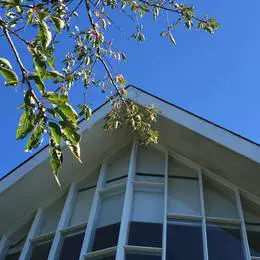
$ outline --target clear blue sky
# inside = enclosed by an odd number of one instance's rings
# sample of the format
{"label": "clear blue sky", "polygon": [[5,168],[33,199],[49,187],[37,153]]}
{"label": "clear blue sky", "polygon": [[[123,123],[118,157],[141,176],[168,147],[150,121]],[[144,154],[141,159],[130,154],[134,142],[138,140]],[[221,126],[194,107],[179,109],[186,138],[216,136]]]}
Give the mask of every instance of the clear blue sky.
{"label": "clear blue sky", "polygon": [[[180,106],[186,109],[252,140],[260,143],[260,60],[260,26],[259,20],[260,0],[245,1],[221,0],[205,1],[195,0],[191,1],[197,8],[198,14],[206,14],[215,15],[223,27],[213,36],[198,31],[187,32],[182,29],[178,29],[175,34],[177,45],[173,46],[165,39],[161,39],[158,35],[164,24],[160,21],[155,23],[150,20],[144,20],[146,36],[146,42],[141,45],[135,42],[127,40],[121,32],[114,30],[113,35],[118,45],[124,48],[129,58],[127,63],[117,67],[117,72],[123,72],[127,79],[129,84],[133,84]],[[16,142],[15,133],[20,114],[17,108],[21,101],[21,91],[4,87],[2,77],[0,83],[0,108],[1,125],[0,132],[1,136],[0,177],[33,154],[24,152],[24,142]],[[1,37],[0,39],[0,56],[8,58],[13,62],[13,57],[9,55],[8,47]],[[95,107],[103,99],[97,91],[89,96],[89,100]],[[130,23],[124,20],[122,27],[127,31],[134,26]],[[73,96],[74,100],[83,100],[76,90],[81,86],[76,86]],[[80,15],[80,24],[84,24],[85,15]],[[119,18],[115,16],[115,21],[119,23]],[[98,101],[94,98],[98,96]]]}

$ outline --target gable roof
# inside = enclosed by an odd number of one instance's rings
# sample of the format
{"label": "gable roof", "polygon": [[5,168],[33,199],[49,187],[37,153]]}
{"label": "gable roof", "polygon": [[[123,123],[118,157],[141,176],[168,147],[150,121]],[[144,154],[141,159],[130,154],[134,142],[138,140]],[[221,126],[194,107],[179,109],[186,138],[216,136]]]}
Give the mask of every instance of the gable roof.
{"label": "gable roof", "polygon": [[[230,134],[242,139],[249,143],[253,144],[259,147],[260,149],[260,144],[241,135],[224,127],[209,120],[200,116],[199,115],[192,112],[175,104],[161,98],[151,93],[136,86],[132,85],[128,85],[126,88],[131,92],[133,88],[134,89],[150,96],[153,98],[157,99],[160,101],[188,114],[211,125],[223,130]],[[28,162],[48,147],[50,145],[46,144],[48,145],[45,145],[39,150],[22,162],[8,172],[2,176],[0,177],[0,181],[4,180],[6,178],[11,174],[13,173],[22,166]],[[107,101],[98,107],[93,111],[93,115],[104,106],[109,102]],[[81,124],[84,120],[84,119],[80,119],[79,124]],[[131,96],[130,94],[130,98],[131,100]]]}
{"label": "gable roof", "polygon": [[[260,145],[255,143],[228,130],[170,103],[134,86],[128,86],[128,98],[142,105],[153,105],[158,108],[161,112],[158,122],[158,126],[160,134],[160,143],[206,168],[215,172],[219,175],[258,196],[260,195],[257,181],[260,169]],[[132,134],[126,129],[121,129],[116,131],[108,132],[103,132],[103,119],[111,109],[110,103],[106,102],[94,111],[92,118],[88,121],[81,121],[79,124],[82,135],[81,147],[83,165],[79,164],[70,154],[65,148],[64,154],[65,160],[60,173],[60,177],[62,185],[62,189],[58,188],[52,175],[49,161],[48,146],[44,147],[38,152],[17,167],[1,179],[0,184],[0,207],[3,212],[11,207],[12,203],[18,205],[16,210],[20,214],[24,214],[31,211],[38,206],[38,202],[47,200],[61,192],[63,192],[72,181],[88,174],[99,165],[102,159],[111,149],[115,149],[127,143],[132,138]],[[22,205],[24,199],[30,198],[31,205]],[[38,196],[31,196],[36,192]],[[0,223],[3,223],[1,217],[0,215]],[[10,222],[15,221],[10,218]],[[20,195],[23,194],[23,199]],[[7,198],[10,203],[7,203]]]}

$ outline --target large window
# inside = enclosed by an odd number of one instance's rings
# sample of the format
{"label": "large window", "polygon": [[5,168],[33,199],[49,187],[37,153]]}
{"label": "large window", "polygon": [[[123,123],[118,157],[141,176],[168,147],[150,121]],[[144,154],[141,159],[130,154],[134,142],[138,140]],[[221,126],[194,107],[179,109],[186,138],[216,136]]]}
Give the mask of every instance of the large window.
{"label": "large window", "polygon": [[[61,195],[50,204],[44,202],[40,207],[44,211],[39,211],[38,218],[31,229],[32,220],[17,231],[8,233],[5,260],[18,260],[22,251],[33,260],[45,260],[50,256],[62,260],[78,260],[82,251],[85,258],[89,260],[115,260],[117,255],[122,260],[158,260],[165,256],[167,260],[188,260],[192,259],[201,260],[260,260],[260,204],[253,198],[241,192],[235,186],[222,181],[212,173],[204,170],[190,161],[170,151],[167,159],[167,153],[153,147],[138,146],[136,155],[128,144],[105,161],[102,166],[91,174],[87,173],[83,180],[78,181],[70,188],[69,193]],[[31,243],[27,252],[24,243]],[[31,227],[30,238],[26,239]]]}

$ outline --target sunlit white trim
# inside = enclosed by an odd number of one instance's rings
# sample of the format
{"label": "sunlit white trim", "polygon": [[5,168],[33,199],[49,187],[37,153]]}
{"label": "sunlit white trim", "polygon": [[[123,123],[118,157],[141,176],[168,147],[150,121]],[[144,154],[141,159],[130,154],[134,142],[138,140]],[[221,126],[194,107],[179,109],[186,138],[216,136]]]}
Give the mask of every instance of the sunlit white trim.
{"label": "sunlit white trim", "polygon": [[59,258],[60,253],[62,246],[62,245],[63,240],[61,231],[68,223],[71,216],[77,193],[77,187],[75,183],[72,183],[71,185],[68,193],[66,199],[61,215],[57,228],[53,242],[50,251],[49,255],[48,260],[55,260]]}
{"label": "sunlit white trim", "polygon": [[30,230],[28,234],[19,259],[20,260],[29,260],[31,256],[33,246],[32,244],[32,240],[37,234],[41,226],[41,224],[43,220],[43,210],[40,208],[39,208],[36,214],[33,222],[31,226]]}
{"label": "sunlit white trim", "polygon": [[241,200],[238,188],[235,193],[236,198],[236,202],[239,214],[241,221],[241,226],[242,236],[243,244],[245,252],[244,251],[246,259],[249,260],[251,259],[251,256],[249,246],[247,235],[246,227],[245,222],[242,206]]}
{"label": "sunlit white trim", "polygon": [[133,182],[135,178],[136,168],[137,153],[138,145],[138,140],[134,139],[132,147],[130,160],[128,172],[127,182],[124,200],[123,210],[122,213],[121,222],[118,241],[118,248],[116,254],[116,260],[120,260],[125,259],[125,252],[124,247],[127,243],[127,236],[129,229],[129,225],[131,218],[131,214],[132,206],[133,202],[134,192]]}
{"label": "sunlit white trim", "polygon": [[0,259],[4,259],[7,254],[8,253],[9,243],[8,239],[6,235],[3,235],[0,241]]}
{"label": "sunlit white trim", "polygon": [[154,247],[137,246],[133,246],[128,245],[124,246],[124,247],[127,252],[136,253],[141,253],[156,254],[154,255],[158,254],[161,254],[162,252],[162,248]]}
{"label": "sunlit white trim", "polygon": [[162,260],[166,260],[167,242],[167,224],[168,216],[167,218],[168,210],[168,158],[169,160],[168,150],[166,150],[164,154],[165,154],[165,169],[164,184],[164,206],[163,221],[163,225],[162,244]]}
{"label": "sunlit white trim", "polygon": [[79,260],[84,260],[87,253],[89,253],[90,248],[91,248],[94,237],[95,228],[97,219],[97,216],[98,210],[100,206],[100,190],[104,187],[106,179],[107,165],[107,160],[103,160],[96,188],[92,202],[91,208],[88,220],[88,222],[82,246]]}
{"label": "sunlit white trim", "polygon": [[202,230],[203,246],[204,260],[208,260],[208,253],[207,236],[206,220],[205,211],[204,197],[203,180],[201,168],[198,173],[199,179],[199,185],[200,199],[200,203],[202,219]]}

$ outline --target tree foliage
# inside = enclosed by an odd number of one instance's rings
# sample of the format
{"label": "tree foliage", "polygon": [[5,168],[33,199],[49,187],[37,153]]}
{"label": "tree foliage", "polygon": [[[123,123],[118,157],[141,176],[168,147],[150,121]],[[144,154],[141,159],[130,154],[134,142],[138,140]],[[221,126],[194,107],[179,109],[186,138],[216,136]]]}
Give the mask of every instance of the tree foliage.
{"label": "tree foliage", "polygon": [[[16,133],[16,139],[22,139],[27,138],[26,151],[31,151],[40,145],[44,134],[48,136],[51,163],[55,177],[58,181],[57,174],[62,164],[63,156],[61,148],[63,144],[67,146],[76,158],[80,161],[80,137],[78,122],[80,115],[86,120],[91,119],[92,113],[90,106],[87,102],[79,104],[75,109],[70,102],[70,92],[74,82],[81,81],[85,92],[92,86],[98,86],[104,93],[108,88],[116,90],[111,94],[112,111],[105,119],[104,129],[109,130],[125,126],[130,127],[140,138],[144,144],[156,143],[158,139],[155,123],[158,112],[154,107],[142,107],[132,102],[127,99],[126,80],[122,74],[114,74],[110,64],[110,60],[126,61],[127,57],[123,50],[117,49],[111,39],[110,28],[116,26],[111,17],[111,11],[116,12],[119,17],[126,15],[136,21],[136,28],[134,33],[129,33],[133,39],[141,43],[145,41],[144,28],[139,21],[140,17],[149,16],[154,20],[161,16],[165,17],[168,26],[158,33],[164,38],[168,38],[171,43],[175,45],[174,31],[177,26],[183,25],[189,30],[195,27],[208,33],[212,34],[220,27],[214,17],[197,18],[194,6],[178,3],[172,0],[63,0],[0,0],[0,29],[1,37],[5,38],[16,60],[20,71],[14,71],[13,67],[5,57],[0,58],[0,74],[4,77],[6,85],[12,87],[23,87],[24,93],[24,102],[20,107],[22,113]],[[71,50],[65,54],[62,64],[62,69],[58,69],[55,63],[56,51],[63,47],[58,42],[60,37],[73,39],[74,43]],[[78,11],[86,16],[85,28],[78,28],[77,23]],[[23,59],[24,55],[18,48],[18,42],[26,46],[27,50],[26,63]],[[98,65],[103,68],[103,76],[96,72]]]}

